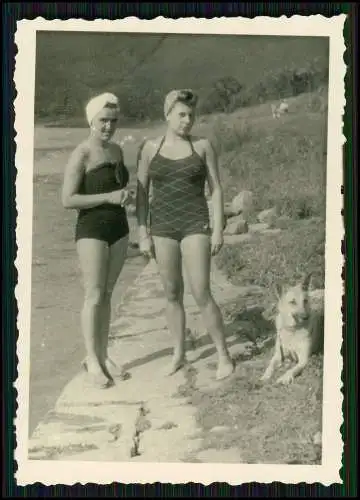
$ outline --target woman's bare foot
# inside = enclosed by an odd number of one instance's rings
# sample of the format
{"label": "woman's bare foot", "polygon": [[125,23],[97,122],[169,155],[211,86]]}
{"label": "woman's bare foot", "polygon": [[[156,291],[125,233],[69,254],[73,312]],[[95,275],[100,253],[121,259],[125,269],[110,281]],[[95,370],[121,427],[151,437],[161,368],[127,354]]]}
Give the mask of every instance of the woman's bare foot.
{"label": "woman's bare foot", "polygon": [[220,358],[216,374],[216,380],[222,380],[228,377],[233,373],[235,369],[235,365],[233,360],[229,357],[223,357],[225,358]]}
{"label": "woman's bare foot", "polygon": [[179,355],[175,354],[170,364],[167,368],[167,374],[170,376],[174,374],[186,365],[186,359],[185,354],[183,354]]}
{"label": "woman's bare foot", "polygon": [[107,358],[105,362],[105,365],[106,369],[111,376],[119,378],[128,378],[128,374],[125,369],[123,365],[118,365],[113,361],[109,358]]}
{"label": "woman's bare foot", "polygon": [[111,384],[111,380],[106,376],[101,367],[97,362],[91,361],[85,359],[82,364],[84,369],[87,373],[86,380],[87,378],[87,384],[92,387],[101,389],[106,388]]}

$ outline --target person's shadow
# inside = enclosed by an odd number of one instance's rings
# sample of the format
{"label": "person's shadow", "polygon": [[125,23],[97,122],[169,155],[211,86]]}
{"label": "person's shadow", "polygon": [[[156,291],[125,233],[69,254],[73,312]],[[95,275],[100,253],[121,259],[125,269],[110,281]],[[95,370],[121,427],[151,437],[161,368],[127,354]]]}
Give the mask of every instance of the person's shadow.
{"label": "person's shadow", "polygon": [[[275,334],[274,325],[271,319],[267,318],[262,307],[254,307],[242,310],[234,315],[229,323],[226,324],[225,329],[228,347],[246,343],[251,345],[249,349],[234,356],[234,361],[245,359],[250,359],[256,355],[261,354],[264,350],[273,345],[275,338]],[[216,349],[209,334],[205,333],[198,337],[195,332],[187,331],[186,346],[187,351],[196,350],[209,346],[209,347],[201,351],[197,357],[191,361],[193,363],[208,358],[216,354]],[[162,357],[171,356],[173,351],[172,347],[168,347],[151,353],[147,355],[127,363],[125,367],[127,369],[138,367]]]}
{"label": "person's shadow", "polygon": [[[234,315],[231,321],[225,327],[227,342],[228,347],[246,343],[250,348],[233,356],[235,361],[240,360],[250,359],[256,355],[261,354],[269,345],[273,345],[275,336],[275,332],[273,322],[264,315],[264,309],[258,306],[242,310]],[[196,348],[211,344],[211,347],[202,351],[194,362],[210,357],[217,352],[209,335],[206,334],[199,339],[196,344]],[[267,338],[268,342],[264,342]]]}

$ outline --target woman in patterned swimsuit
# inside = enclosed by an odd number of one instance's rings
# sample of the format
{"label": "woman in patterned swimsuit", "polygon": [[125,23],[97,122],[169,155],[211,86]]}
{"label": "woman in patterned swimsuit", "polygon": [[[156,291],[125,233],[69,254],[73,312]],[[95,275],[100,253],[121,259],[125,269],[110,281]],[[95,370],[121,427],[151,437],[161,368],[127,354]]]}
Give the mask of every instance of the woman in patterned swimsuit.
{"label": "woman in patterned swimsuit", "polygon": [[[193,296],[201,312],[202,317],[216,347],[218,356],[218,366],[216,376],[218,380],[228,377],[234,371],[234,364],[229,354],[225,339],[222,317],[219,308],[213,298],[210,288],[210,275],[211,255],[215,255],[221,249],[223,242],[223,196],[219,178],[216,155],[208,139],[192,138],[190,132],[194,122],[194,114],[197,98],[190,90],[176,90],[169,93],[165,100],[164,111],[168,126],[165,136],[151,141],[145,141],[138,155],[137,217],[138,221],[140,251],[145,255],[150,256],[154,245],[155,256],[167,300],[166,314],[168,326],[175,340],[173,358],[168,373],[173,374],[186,363],[185,342],[185,314],[183,300],[184,286],[182,272],[182,262],[186,270]],[[210,185],[214,210],[213,230],[210,229],[208,207],[204,192],[206,179]],[[150,182],[152,190],[152,202],[149,210],[149,192]],[[149,231],[147,225],[149,211],[150,219]]]}
{"label": "woman in patterned swimsuit", "polygon": [[111,140],[117,125],[119,110],[116,96],[106,93],[92,99],[87,106],[87,117],[90,127],[90,135],[73,151],[65,170],[62,197],[63,207],[71,209],[78,209],[78,214],[75,230],[75,237],[85,292],[85,297],[81,317],[82,327],[87,355],[83,365],[86,370],[91,385],[100,388],[108,387],[113,380],[112,376],[122,371],[108,358],[107,349],[110,318],[111,296],[127,255],[129,229],[126,212],[124,207],[128,200],[128,194],[125,188],[129,180],[129,173],[123,162],[122,148]]}

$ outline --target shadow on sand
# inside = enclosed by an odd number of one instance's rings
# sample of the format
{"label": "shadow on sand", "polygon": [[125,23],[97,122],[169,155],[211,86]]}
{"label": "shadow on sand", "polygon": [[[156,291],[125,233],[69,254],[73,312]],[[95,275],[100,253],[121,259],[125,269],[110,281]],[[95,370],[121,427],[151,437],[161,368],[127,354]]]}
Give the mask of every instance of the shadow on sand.
{"label": "shadow on sand", "polygon": [[[264,310],[259,307],[254,307],[236,314],[231,323],[226,325],[227,346],[231,347],[246,343],[249,345],[249,349],[235,356],[234,361],[245,359],[249,359],[254,356],[261,353],[270,346],[273,345],[274,339],[273,334],[274,330],[272,322],[263,317]],[[210,335],[207,333],[198,336],[193,332],[189,332],[186,341],[186,350],[196,350],[206,348],[191,362],[196,362],[210,357],[216,354],[216,350]],[[156,351],[128,363],[124,366],[127,370],[144,365],[148,363],[164,357],[171,356],[173,351],[173,347],[169,347]]]}

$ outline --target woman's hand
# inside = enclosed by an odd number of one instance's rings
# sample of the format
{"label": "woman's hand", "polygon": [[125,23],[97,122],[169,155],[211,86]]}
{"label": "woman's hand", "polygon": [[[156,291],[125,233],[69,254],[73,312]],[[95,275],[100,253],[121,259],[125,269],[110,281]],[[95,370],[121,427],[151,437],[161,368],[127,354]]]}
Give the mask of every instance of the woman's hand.
{"label": "woman's hand", "polygon": [[223,245],[224,241],[223,236],[223,231],[221,230],[217,230],[219,231],[215,231],[212,233],[211,242],[211,255],[214,256],[219,253]]}
{"label": "woman's hand", "polygon": [[141,253],[145,258],[150,259],[152,258],[152,240],[150,236],[148,235],[144,235],[139,238],[139,249]]}
{"label": "woman's hand", "polygon": [[129,193],[127,190],[123,189],[115,191],[114,191],[108,194],[108,203],[112,204],[117,205],[125,206],[130,200]]}

